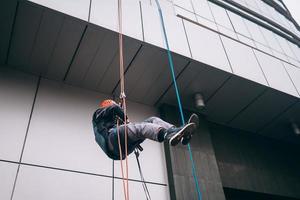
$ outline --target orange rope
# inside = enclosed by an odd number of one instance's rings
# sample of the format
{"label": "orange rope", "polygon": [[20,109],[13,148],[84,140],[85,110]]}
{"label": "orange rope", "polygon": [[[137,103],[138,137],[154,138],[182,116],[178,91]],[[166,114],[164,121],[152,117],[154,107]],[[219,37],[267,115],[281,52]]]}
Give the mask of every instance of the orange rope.
{"label": "orange rope", "polygon": [[[118,12],[119,32],[119,55],[120,61],[119,59],[120,69],[120,90],[121,92],[120,97],[122,105],[122,107],[124,111],[124,118],[125,138],[125,151],[126,167],[125,176],[124,178],[124,173],[122,157],[122,152],[119,134],[118,132],[118,139],[120,155],[121,166],[123,182],[123,187],[125,196],[125,200],[129,200],[129,194],[128,173],[128,160],[127,156],[128,152],[128,147],[127,142],[128,144],[127,122],[126,118],[127,114],[126,106],[124,80],[124,66],[123,49],[123,45],[122,24],[122,4],[121,0],[118,0]],[[125,177],[126,183],[125,185],[124,179]]]}
{"label": "orange rope", "polygon": [[127,180],[126,178],[127,188],[127,196],[128,200],[129,200],[129,189],[128,176],[129,178],[128,173],[128,156],[127,158],[128,152],[128,136],[127,121],[126,117],[127,115],[127,111],[125,97],[123,100],[124,116],[124,120],[125,136],[125,152],[126,158],[125,156],[126,162],[126,176]]}
{"label": "orange rope", "polygon": [[120,136],[119,125],[119,118],[117,121],[117,132],[118,138],[119,154],[120,158],[121,170],[122,180],[123,184],[123,188],[124,192],[125,200],[127,200],[126,183],[125,184],[124,173],[123,163],[122,156],[122,152]]}

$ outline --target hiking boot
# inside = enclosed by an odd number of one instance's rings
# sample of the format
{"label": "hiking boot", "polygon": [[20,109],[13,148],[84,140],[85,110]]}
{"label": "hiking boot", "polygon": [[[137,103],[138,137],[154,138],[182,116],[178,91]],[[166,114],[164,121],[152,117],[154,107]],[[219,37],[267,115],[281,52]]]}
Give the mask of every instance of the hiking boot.
{"label": "hiking boot", "polygon": [[189,123],[194,123],[196,127],[191,133],[186,135],[182,137],[181,141],[182,145],[187,145],[190,141],[196,129],[199,125],[199,119],[197,115],[196,114],[192,114],[189,119],[188,122]]}
{"label": "hiking boot", "polygon": [[166,131],[164,138],[165,141],[168,141],[171,146],[174,146],[178,144],[184,136],[188,135],[195,129],[196,125],[194,123],[190,123],[186,125],[178,128],[171,128],[167,130]]}

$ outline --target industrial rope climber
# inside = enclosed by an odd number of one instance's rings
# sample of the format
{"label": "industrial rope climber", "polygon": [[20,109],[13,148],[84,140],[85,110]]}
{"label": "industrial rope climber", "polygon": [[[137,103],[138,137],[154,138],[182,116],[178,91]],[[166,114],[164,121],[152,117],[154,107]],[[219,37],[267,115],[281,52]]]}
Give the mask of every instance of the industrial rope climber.
{"label": "industrial rope climber", "polygon": [[[165,141],[174,146],[181,142],[184,145],[188,144],[192,135],[197,127],[199,122],[198,116],[196,114],[192,114],[187,124],[185,126],[184,120],[182,127],[177,127],[156,117],[151,117],[139,123],[130,123],[127,114],[126,99],[124,81],[124,70],[123,47],[122,22],[122,4],[121,0],[118,0],[119,39],[119,47],[120,83],[120,104],[118,104],[114,101],[110,99],[105,100],[100,103],[99,108],[95,112],[93,116],[93,127],[96,141],[109,158],[116,160],[120,160],[124,194],[125,200],[129,200],[128,169],[128,161],[127,156],[135,150],[135,153],[144,190],[145,191],[146,199],[151,199],[144,177],[142,173],[140,164],[138,159],[139,153],[137,149],[141,149],[140,144],[146,139],[150,139],[159,142],[163,142]],[[123,163],[124,158],[125,160],[125,170]],[[169,61],[171,65],[174,65],[170,61],[170,55],[169,57]],[[173,74],[175,70],[171,68]],[[170,54],[168,47],[168,54]],[[178,90],[176,89],[178,97]],[[161,10],[159,8],[160,13],[161,15]]]}

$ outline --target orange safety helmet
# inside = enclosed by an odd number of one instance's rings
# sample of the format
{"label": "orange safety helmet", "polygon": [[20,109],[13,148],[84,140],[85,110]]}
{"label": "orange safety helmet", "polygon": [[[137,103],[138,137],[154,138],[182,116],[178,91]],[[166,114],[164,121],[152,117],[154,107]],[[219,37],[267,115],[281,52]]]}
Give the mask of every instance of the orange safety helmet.
{"label": "orange safety helmet", "polygon": [[105,99],[107,100],[104,100],[101,102],[99,106],[101,107],[99,108],[103,108],[111,106],[115,104],[116,105],[118,104],[114,101],[110,99]]}

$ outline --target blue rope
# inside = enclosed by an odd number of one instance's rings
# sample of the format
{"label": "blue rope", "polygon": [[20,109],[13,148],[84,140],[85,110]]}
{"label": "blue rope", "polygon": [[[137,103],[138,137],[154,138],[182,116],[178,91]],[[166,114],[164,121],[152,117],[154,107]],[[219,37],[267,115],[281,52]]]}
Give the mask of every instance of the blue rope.
{"label": "blue rope", "polygon": [[[180,113],[182,125],[185,125],[185,121],[183,111],[181,102],[178,88],[177,84],[174,70],[174,66],[172,57],[171,52],[169,46],[168,40],[165,27],[164,21],[161,8],[159,3],[158,0],[155,0],[158,8],[161,24],[163,31],[164,39],[167,50],[168,59],[174,86],[175,88],[176,95]],[[200,190],[198,180],[196,173],[195,164],[193,158],[191,148],[189,143],[188,146],[189,155],[192,165],[192,172],[194,180],[196,187],[198,198],[198,200],[202,200],[202,196]]]}

